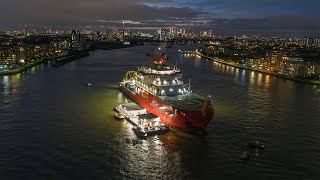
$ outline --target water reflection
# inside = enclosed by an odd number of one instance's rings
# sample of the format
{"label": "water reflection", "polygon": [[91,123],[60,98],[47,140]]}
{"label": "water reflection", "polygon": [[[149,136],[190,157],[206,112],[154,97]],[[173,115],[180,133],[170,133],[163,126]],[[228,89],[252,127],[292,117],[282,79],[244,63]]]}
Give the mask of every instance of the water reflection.
{"label": "water reflection", "polygon": [[119,154],[121,154],[120,164],[120,171],[119,171],[122,176],[132,177],[133,174],[139,175],[139,177],[150,177],[151,175],[156,179],[181,179],[182,169],[181,155],[177,153],[177,149],[173,151],[170,147],[178,142],[175,142],[176,138],[171,138],[176,136],[170,134],[163,136],[157,136],[148,138],[145,140],[139,140],[131,129],[133,126],[127,122],[122,123],[123,128],[122,131],[126,133],[125,137],[121,137],[125,140],[126,145],[119,149]]}
{"label": "water reflection", "polygon": [[196,60],[201,60],[202,59],[201,56],[197,55],[195,56]]}
{"label": "water reflection", "polygon": [[20,74],[16,74],[18,75],[4,76],[0,76],[0,105],[0,111],[2,110],[9,109],[13,107],[18,108],[19,104],[14,103],[14,102],[19,100],[21,96],[20,97],[19,90],[21,82],[20,80],[21,76]]}
{"label": "water reflection", "polygon": [[181,63],[183,62],[184,58],[183,54],[180,54],[179,58]]}
{"label": "water reflection", "polygon": [[10,95],[10,94],[17,93],[20,85],[21,74],[16,74],[18,75],[4,76],[0,77],[2,80],[0,86],[1,91],[4,97],[6,97]]}
{"label": "water reflection", "polygon": [[320,95],[320,87],[315,85],[313,86],[315,93],[315,95]]}
{"label": "water reflection", "polygon": [[265,75],[265,85],[268,89],[270,86],[270,75]]}
{"label": "water reflection", "polygon": [[241,74],[241,82],[244,84],[246,81],[246,70],[240,70],[242,71]]}
{"label": "water reflection", "polygon": [[4,96],[8,96],[10,92],[10,85],[9,76],[3,76],[2,79],[2,93]]}
{"label": "water reflection", "polygon": [[256,83],[255,75],[256,75],[254,71],[251,71],[250,74],[249,78],[250,84],[252,84]]}
{"label": "water reflection", "polygon": [[123,94],[120,92],[119,91],[117,98],[117,103],[120,104],[123,102]]}
{"label": "water reflection", "polygon": [[234,68],[235,70],[234,75],[235,73],[235,81],[239,81],[240,75],[240,73],[239,68]]}
{"label": "water reflection", "polygon": [[188,60],[193,61],[194,61],[195,68],[196,67],[200,68],[198,67],[200,67],[201,59],[202,58],[198,58],[194,57],[196,58],[193,57],[192,58],[188,58]]}
{"label": "water reflection", "polygon": [[258,73],[257,83],[259,86],[262,85],[263,81],[262,80],[263,75],[260,73]]}
{"label": "water reflection", "polygon": [[291,80],[283,80],[287,83],[285,84],[292,89],[294,85],[295,82]]}

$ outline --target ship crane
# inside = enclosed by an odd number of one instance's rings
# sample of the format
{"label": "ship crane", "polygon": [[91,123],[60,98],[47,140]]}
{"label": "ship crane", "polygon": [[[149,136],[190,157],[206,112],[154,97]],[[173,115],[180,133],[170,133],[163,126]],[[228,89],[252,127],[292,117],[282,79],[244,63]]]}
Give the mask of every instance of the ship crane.
{"label": "ship crane", "polygon": [[137,72],[135,71],[128,71],[125,76],[124,75],[123,81],[126,82],[130,81],[138,79],[137,78]]}

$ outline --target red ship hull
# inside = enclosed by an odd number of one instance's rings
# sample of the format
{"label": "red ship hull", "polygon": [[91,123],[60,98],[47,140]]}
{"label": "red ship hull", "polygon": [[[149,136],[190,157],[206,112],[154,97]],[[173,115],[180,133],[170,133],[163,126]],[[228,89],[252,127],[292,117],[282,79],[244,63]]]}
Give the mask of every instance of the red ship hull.
{"label": "red ship hull", "polygon": [[138,94],[132,91],[125,87],[120,85],[119,88],[121,92],[131,100],[147,110],[147,111],[156,115],[166,124],[172,127],[185,131],[198,132],[202,132],[206,128],[208,124],[211,120],[214,114],[214,111],[211,103],[207,103],[201,110],[189,110],[176,108],[167,103],[150,93]]}

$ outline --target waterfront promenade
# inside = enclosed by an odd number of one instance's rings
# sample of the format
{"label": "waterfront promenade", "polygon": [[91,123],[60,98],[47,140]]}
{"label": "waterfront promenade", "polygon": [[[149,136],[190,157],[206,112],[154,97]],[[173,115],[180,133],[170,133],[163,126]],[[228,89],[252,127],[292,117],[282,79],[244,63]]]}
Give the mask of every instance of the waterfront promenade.
{"label": "waterfront promenade", "polygon": [[97,44],[99,45],[94,45],[92,49],[86,50],[81,50],[66,54],[67,55],[62,55],[50,57],[41,58],[17,67],[16,68],[0,70],[0,76],[11,75],[18,74],[26,71],[33,67],[43,63],[50,62],[54,62],[57,64],[64,64],[75,60],[80,58],[85,57],[90,55],[89,51],[94,51],[100,49],[106,50],[119,49],[130,47],[134,46],[132,45],[125,45],[125,46],[121,44]]}
{"label": "waterfront promenade", "polygon": [[293,80],[294,81],[308,83],[318,85],[320,85],[320,79],[317,81],[313,80],[309,80],[299,79],[295,77],[293,77],[286,75],[273,72],[262,70],[257,69],[248,67],[249,66],[244,66],[235,62],[231,61],[225,61],[225,60],[213,57],[210,57],[200,53],[200,52],[196,51],[198,52],[195,53],[203,58],[211,60],[225,65],[234,67],[242,69],[254,71],[274,76],[285,79],[289,80]]}
{"label": "waterfront promenade", "polygon": [[33,67],[40,64],[52,61],[61,62],[63,63],[72,61],[73,60],[84,57],[89,55],[89,52],[85,51],[80,51],[76,53],[74,53],[63,55],[58,56],[43,58],[39,59],[32,62],[27,63],[24,65],[11,69],[7,69],[0,71],[0,76],[3,75],[12,75],[24,72]]}

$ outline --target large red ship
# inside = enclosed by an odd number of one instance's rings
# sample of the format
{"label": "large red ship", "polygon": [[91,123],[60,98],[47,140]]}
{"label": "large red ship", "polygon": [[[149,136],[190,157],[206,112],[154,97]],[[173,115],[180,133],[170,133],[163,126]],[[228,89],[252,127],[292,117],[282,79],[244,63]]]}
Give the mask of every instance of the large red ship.
{"label": "large red ship", "polygon": [[202,97],[193,93],[190,88],[190,84],[185,85],[181,79],[182,77],[182,71],[175,67],[169,67],[167,64],[167,57],[165,53],[159,54],[153,53],[148,55],[149,59],[150,67],[140,67],[135,71],[128,71],[125,76],[122,82],[119,83],[119,88],[122,93],[130,99],[148,111],[158,116],[166,124],[170,126],[184,131],[201,132],[203,131],[211,120],[214,114],[214,111],[212,103],[210,99]]}

